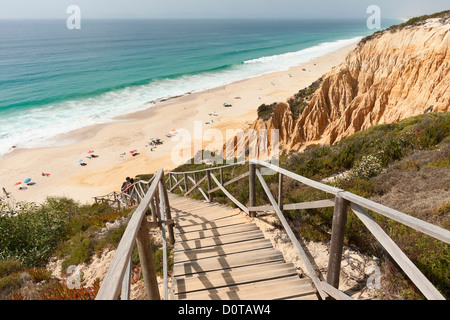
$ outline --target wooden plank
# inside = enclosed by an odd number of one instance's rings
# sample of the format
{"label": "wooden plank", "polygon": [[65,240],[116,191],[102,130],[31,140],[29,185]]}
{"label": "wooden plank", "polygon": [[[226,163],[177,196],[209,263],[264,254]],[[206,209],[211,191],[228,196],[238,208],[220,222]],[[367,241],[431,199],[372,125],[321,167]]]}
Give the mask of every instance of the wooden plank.
{"label": "wooden plank", "polygon": [[[207,201],[209,201],[209,199],[205,192],[203,190],[199,185],[200,185],[200,183],[196,184],[194,179],[192,179],[189,175],[188,177],[196,186],[195,185],[194,189],[197,188],[198,190],[203,196],[206,200]],[[208,176],[207,175],[204,178],[205,180]],[[189,192],[184,195],[186,196]],[[203,183],[203,179],[201,180]]]}
{"label": "wooden plank", "polygon": [[248,209],[235,198],[222,186],[215,176],[211,173],[210,175],[215,182],[226,195],[229,199],[233,201],[240,209],[248,214],[249,213]]}
{"label": "wooden plank", "polygon": [[332,222],[332,231],[330,249],[329,259],[327,273],[327,283],[338,289],[339,283],[343,247],[344,243],[344,236],[347,218],[347,214],[349,202],[346,200],[336,195],[336,198]]}
{"label": "wooden plank", "polygon": [[424,295],[427,299],[436,300],[446,300],[443,296],[402,251],[395,243],[373,219],[362,207],[354,203],[351,204],[351,209],[375,237],[383,247],[397,263],[408,276],[411,280]]}
{"label": "wooden plank", "polygon": [[294,234],[291,229],[283,214],[279,208],[264,179],[259,170],[256,170],[256,174],[267,196],[273,207],[274,207],[279,219],[292,243],[296,249],[306,268],[308,275],[312,280],[314,284],[319,291],[320,296],[325,300],[325,295],[322,291],[320,285],[319,287],[320,280],[317,276],[314,269],[299,242]]}
{"label": "wooden plank", "polygon": [[229,210],[225,211],[217,210],[210,211],[210,210],[205,211],[201,210],[203,211],[195,211],[197,212],[191,215],[182,215],[176,216],[177,223],[178,222],[188,221],[194,219],[213,220],[222,218],[235,216],[236,217],[242,217],[240,213],[240,211],[233,211]]}
{"label": "wooden plank", "polygon": [[248,208],[249,212],[272,212],[274,211],[274,207],[269,205],[264,205],[266,206],[249,206]]}
{"label": "wooden plank", "polygon": [[[249,176],[249,172],[246,172],[246,173],[239,175],[239,176],[232,179],[227,182],[223,183],[219,183],[224,187],[225,187],[244,178],[248,176]],[[211,193],[220,190],[220,187],[215,187],[217,188],[214,188],[207,192]]]}
{"label": "wooden plank", "polygon": [[310,209],[319,208],[334,207],[335,203],[335,198],[331,199],[327,199],[315,201],[306,202],[300,203],[288,204],[284,204],[283,206],[283,210],[291,210]]}
{"label": "wooden plank", "polygon": [[136,240],[139,256],[139,260],[141,264],[142,268],[142,272],[144,280],[147,298],[147,299],[152,300],[159,300],[161,299],[158,287],[158,284],[155,266],[154,264],[153,253],[151,247],[151,241],[149,233],[149,228],[147,219],[144,218],[141,224]]}
{"label": "wooden plank", "polygon": [[186,232],[204,230],[232,225],[236,225],[244,223],[249,223],[247,222],[249,221],[244,218],[233,217],[225,219],[224,219],[214,222],[203,223],[195,224],[188,226],[181,227],[176,225],[175,229],[179,232]]}
{"label": "wooden plank", "polygon": [[227,235],[234,235],[243,232],[247,232],[252,231],[259,230],[258,226],[252,222],[247,224],[243,224],[226,227],[219,228],[207,230],[189,232],[185,233],[176,233],[175,235],[176,241],[183,241],[199,239],[206,239],[206,238],[222,236]]}
{"label": "wooden plank", "polygon": [[249,161],[253,163],[259,164],[265,167],[282,174],[290,178],[300,182],[313,188],[327,192],[335,195],[339,192],[345,191],[340,189],[309,179],[276,166],[264,161],[253,159]]}
{"label": "wooden plank", "polygon": [[265,249],[254,252],[248,252],[222,256],[183,263],[175,264],[173,273],[175,277],[184,275],[195,274],[239,267],[264,263],[278,261],[284,261],[281,253],[277,250],[272,249]]}
{"label": "wooden plank", "polygon": [[405,225],[422,232],[435,238],[450,244],[450,231],[444,229],[437,226],[413,217],[393,209],[356,195],[349,192],[342,192],[340,195],[341,197],[361,206],[374,211],[396,221],[397,221]]}
{"label": "wooden plank", "polygon": [[180,263],[195,260],[197,260],[214,257],[218,256],[229,255],[243,252],[254,251],[262,249],[272,248],[271,240],[263,239],[259,239],[255,240],[252,240],[230,244],[215,246],[211,246],[206,248],[202,247],[198,249],[189,250],[176,252],[174,254],[174,263]]}
{"label": "wooden plank", "polygon": [[155,175],[155,180],[151,185],[143,200],[137,208],[130,219],[116,251],[110,266],[96,297],[96,300],[114,300],[118,297],[129,260],[131,255],[137,234],[149,205],[150,201],[156,193],[158,183],[154,183],[160,180],[163,174],[163,170],[159,169]]}
{"label": "wooden plank", "polygon": [[316,294],[314,293],[315,294],[299,295],[301,296],[292,297],[284,299],[282,300],[318,300],[318,298]]}
{"label": "wooden plank", "polygon": [[171,174],[176,175],[184,174],[185,173],[189,174],[194,173],[204,172],[208,170],[218,170],[229,167],[234,166],[246,164],[248,161],[246,160],[244,161],[242,161],[230,164],[212,168],[196,170],[192,171],[180,172],[171,172]]}
{"label": "wooden plank", "polygon": [[281,278],[294,275],[298,275],[296,270],[293,264],[281,263],[271,263],[254,266],[246,267],[230,270],[224,270],[206,273],[198,277],[182,278],[175,278],[175,294],[185,293],[209,289],[238,285],[260,281]]}
{"label": "wooden plank", "polygon": [[174,251],[180,251],[189,250],[213,246],[223,245],[227,244],[258,239],[263,239],[264,235],[261,230],[256,230],[243,233],[231,234],[222,236],[218,236],[201,239],[198,239],[180,242],[176,242],[174,246]]}
{"label": "wooden plank", "polygon": [[[319,208],[334,207],[334,203],[335,199],[334,198],[332,199],[328,199],[315,201],[298,203],[290,204],[283,204],[283,210],[291,210],[310,209]],[[267,205],[263,206],[251,207],[248,207],[249,211],[262,211],[266,212],[275,211],[273,206]]]}
{"label": "wooden plank", "polygon": [[[162,226],[161,225],[162,239],[163,261],[163,288],[164,300],[168,300],[168,256],[167,252],[166,229],[166,216],[167,212],[166,211],[169,206],[165,204],[164,190],[164,186],[163,181],[160,181],[158,186],[159,190],[160,203],[161,219],[160,219]],[[150,251],[152,250],[150,244]],[[155,263],[152,261],[153,265]]]}
{"label": "wooden plank", "polygon": [[[256,201],[256,166],[255,164],[250,162],[249,165],[249,206],[251,207],[255,207]],[[250,217],[255,217],[257,212],[248,210],[248,215],[249,213]]]}
{"label": "wooden plank", "polygon": [[207,176],[205,175],[204,177],[197,182],[196,183],[194,179],[190,180],[194,183],[194,186],[188,191],[187,191],[185,195],[187,195],[197,188],[199,188],[199,186],[205,179],[206,181]]}
{"label": "wooden plank", "polygon": [[248,284],[208,290],[184,294],[176,295],[179,300],[187,299],[192,300],[200,299],[204,300],[208,299],[213,300],[267,300],[284,299],[309,295],[313,295],[314,291],[311,285],[309,279],[301,279],[295,275],[289,277],[264,281],[260,281]]}
{"label": "wooden plank", "polygon": [[[224,212],[225,210],[217,205],[213,205],[211,206],[194,206],[188,211],[186,211],[188,210],[183,208],[182,210],[172,207],[172,211],[174,212],[174,216],[179,217],[188,217],[192,215],[199,215],[199,213],[203,215],[208,215],[208,213],[211,213]],[[229,211],[233,211],[231,210],[226,210]]]}
{"label": "wooden plank", "polygon": [[191,216],[197,217],[201,217],[205,216],[206,217],[231,214],[240,214],[240,209],[239,211],[235,209],[229,208],[225,208],[221,206],[216,205],[211,207],[209,206],[201,207],[197,207],[189,212],[176,210],[177,215],[177,218],[181,219],[185,219]]}
{"label": "wooden plank", "polygon": [[337,289],[331,285],[326,282],[322,281],[321,280],[321,284],[322,290],[332,297],[337,300],[353,300],[352,298],[341,291]]}
{"label": "wooden plank", "polygon": [[[173,184],[173,187],[168,191],[171,192],[184,181],[184,177],[178,181],[177,180],[174,186]],[[181,188],[181,187],[180,185],[180,190],[183,191]],[[174,176],[173,178],[176,180]]]}
{"label": "wooden plank", "polygon": [[218,214],[207,217],[201,217],[201,216],[186,218],[178,218],[177,221],[177,225],[180,227],[194,225],[204,223],[211,223],[222,220],[233,218],[244,218],[239,215],[239,213],[234,212],[236,213],[229,212],[229,214]]}
{"label": "wooden plank", "polygon": [[192,260],[201,259],[207,256],[216,256],[234,253],[244,251],[249,251],[254,249],[263,248],[270,248],[271,244],[270,240],[263,238],[255,238],[253,239],[246,239],[242,241],[238,241],[221,244],[216,244],[212,243],[204,246],[202,245],[197,246],[194,241],[192,247],[188,247],[184,250],[178,250],[174,252],[174,257],[175,263],[179,263],[185,261],[178,258],[188,257],[188,260]]}
{"label": "wooden plank", "polygon": [[131,267],[132,261],[131,256],[123,279],[121,291],[121,300],[129,300],[130,298],[131,277]]}

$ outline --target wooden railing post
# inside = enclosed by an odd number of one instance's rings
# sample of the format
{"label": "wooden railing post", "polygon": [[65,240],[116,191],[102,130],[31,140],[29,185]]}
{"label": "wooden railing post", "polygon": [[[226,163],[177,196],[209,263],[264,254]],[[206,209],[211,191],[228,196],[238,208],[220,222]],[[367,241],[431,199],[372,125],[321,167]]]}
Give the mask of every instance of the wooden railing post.
{"label": "wooden railing post", "polygon": [[147,298],[150,300],[161,300],[158,285],[155,266],[154,267],[153,255],[149,233],[149,229],[148,222],[145,215],[140,226],[136,240],[143,276],[146,290]]}
{"label": "wooden railing post", "polygon": [[223,185],[223,168],[220,168],[220,180],[219,180],[221,185]]}
{"label": "wooden railing post", "polygon": [[170,191],[172,188],[172,175],[173,174],[169,173],[169,185]]}
{"label": "wooden railing post", "polygon": [[184,186],[185,188],[184,193],[187,193],[188,189],[188,182],[187,173],[184,173]]}
{"label": "wooden railing post", "polygon": [[345,228],[347,219],[347,210],[350,202],[346,200],[337,195],[336,197],[333,217],[332,224],[332,229],[331,244],[327,275],[327,283],[334,287],[338,289],[339,285],[339,280],[341,263],[344,239]]}
{"label": "wooden railing post", "polygon": [[278,191],[278,205],[281,211],[282,209],[283,211],[283,197],[282,193],[283,189],[283,176],[280,172],[279,174],[279,178]]}
{"label": "wooden railing post", "polygon": [[[165,218],[168,220],[172,219],[171,213],[169,200],[167,191],[167,187],[164,179],[162,179],[161,182],[163,186],[163,193],[165,208]],[[173,245],[175,243],[174,234],[174,226],[173,224],[169,224],[168,227],[169,238],[169,242]]]}
{"label": "wooden railing post", "polygon": [[209,170],[206,171],[207,176],[208,192],[209,203],[210,202],[214,201],[213,200],[213,196],[211,192],[210,194],[209,192],[212,188],[211,171]]}
{"label": "wooden railing post", "polygon": [[[255,186],[256,178],[256,164],[250,162],[249,165],[249,207],[255,207],[256,203],[256,190]],[[249,211],[249,215],[250,217],[254,217],[256,216],[256,212],[254,211]]]}

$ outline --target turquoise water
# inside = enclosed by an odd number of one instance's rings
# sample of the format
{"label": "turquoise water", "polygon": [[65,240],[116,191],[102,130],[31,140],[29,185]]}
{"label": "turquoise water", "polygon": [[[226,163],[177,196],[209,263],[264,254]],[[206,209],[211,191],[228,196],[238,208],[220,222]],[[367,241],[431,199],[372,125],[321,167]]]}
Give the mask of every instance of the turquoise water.
{"label": "turquoise water", "polygon": [[[294,20],[82,20],[82,30],[68,30],[65,21],[49,20],[45,21],[0,21],[0,156],[10,152],[13,146],[29,148],[54,144],[55,136],[89,125],[110,122],[117,116],[149,108],[159,100],[219,86],[270,72],[282,70],[336,50],[373,32],[367,29],[365,21]],[[400,22],[397,20],[385,20],[383,28]]]}

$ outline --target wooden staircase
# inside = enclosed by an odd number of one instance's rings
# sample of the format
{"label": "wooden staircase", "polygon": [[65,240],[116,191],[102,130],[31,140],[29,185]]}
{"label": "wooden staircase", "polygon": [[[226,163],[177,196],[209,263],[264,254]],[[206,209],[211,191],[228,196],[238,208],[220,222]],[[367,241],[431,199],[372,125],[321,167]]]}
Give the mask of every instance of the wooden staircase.
{"label": "wooden staircase", "polygon": [[239,210],[224,206],[185,198],[174,195],[169,195],[171,210],[175,223],[174,267],[172,284],[173,298],[181,300],[235,300],[312,299],[317,300],[318,298],[309,278],[301,278],[297,272],[293,264],[285,262],[281,253],[273,248],[270,240],[264,238],[264,234],[250,218]]}

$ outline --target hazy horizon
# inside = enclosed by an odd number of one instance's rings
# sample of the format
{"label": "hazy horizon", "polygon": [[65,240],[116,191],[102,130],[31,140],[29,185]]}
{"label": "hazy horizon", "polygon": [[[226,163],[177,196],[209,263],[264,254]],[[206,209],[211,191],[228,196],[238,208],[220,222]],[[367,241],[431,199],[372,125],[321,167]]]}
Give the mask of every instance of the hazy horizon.
{"label": "hazy horizon", "polygon": [[370,5],[378,5],[381,10],[382,18],[405,18],[438,12],[449,9],[448,0],[437,0],[425,3],[417,0],[392,2],[384,0],[380,1],[372,1],[364,0],[360,1],[350,0],[337,1],[333,0],[323,0],[314,2],[303,0],[279,0],[275,2],[271,0],[230,0],[226,1],[204,0],[167,0],[163,2],[154,0],[119,0],[77,0],[42,0],[38,1],[26,0],[17,0],[10,2],[0,0],[0,20],[42,20],[67,19],[66,9],[71,5],[79,5],[83,19],[319,19],[365,19],[369,15],[366,11]]}

